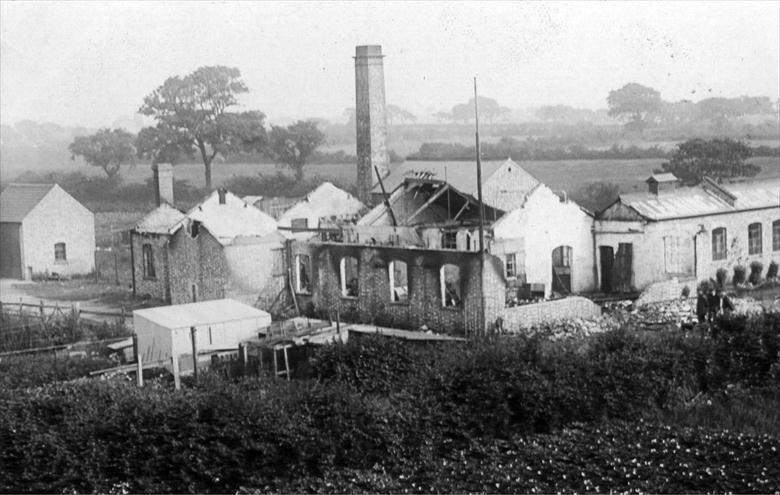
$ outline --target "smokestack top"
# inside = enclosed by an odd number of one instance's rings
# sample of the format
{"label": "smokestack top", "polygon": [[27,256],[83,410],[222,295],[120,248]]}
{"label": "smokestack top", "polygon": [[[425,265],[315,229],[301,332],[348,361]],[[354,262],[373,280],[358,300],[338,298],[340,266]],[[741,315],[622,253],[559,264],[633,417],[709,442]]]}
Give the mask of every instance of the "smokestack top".
{"label": "smokestack top", "polygon": [[355,58],[381,57],[383,58],[381,45],[361,45],[356,47],[356,53]]}
{"label": "smokestack top", "polygon": [[157,163],[152,165],[154,180],[156,205],[160,206],[165,203],[172,205],[174,205],[173,181],[173,166],[169,163]]}

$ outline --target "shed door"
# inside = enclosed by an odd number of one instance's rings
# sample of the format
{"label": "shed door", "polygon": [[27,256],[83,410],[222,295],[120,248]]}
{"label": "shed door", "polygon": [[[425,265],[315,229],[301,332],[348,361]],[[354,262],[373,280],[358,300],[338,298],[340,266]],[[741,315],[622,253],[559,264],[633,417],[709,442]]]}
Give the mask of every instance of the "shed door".
{"label": "shed door", "polygon": [[618,251],[615,257],[614,272],[615,276],[614,287],[618,292],[625,293],[632,291],[633,257],[633,243],[619,243]]}
{"label": "shed door", "polygon": [[0,278],[22,279],[23,275],[21,259],[20,224],[14,223],[2,223],[0,226]]}
{"label": "shed door", "polygon": [[614,249],[610,246],[599,246],[600,253],[601,273],[601,291],[605,293],[611,293],[613,289],[613,284],[612,284],[614,276],[613,272],[614,258]]}

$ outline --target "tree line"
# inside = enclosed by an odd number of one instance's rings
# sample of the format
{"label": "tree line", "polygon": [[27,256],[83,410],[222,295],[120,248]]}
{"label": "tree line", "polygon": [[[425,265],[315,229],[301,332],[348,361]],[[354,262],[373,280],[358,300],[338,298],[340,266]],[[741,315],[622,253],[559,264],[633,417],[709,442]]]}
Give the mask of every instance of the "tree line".
{"label": "tree line", "polygon": [[260,153],[291,169],[298,180],[302,179],[304,166],[311,155],[326,139],[314,121],[301,120],[287,126],[273,125],[266,129],[265,114],[258,110],[238,112],[233,110],[238,104],[238,97],[249,91],[237,68],[221,66],[204,66],[185,76],[173,76],[145,97],[138,113],[155,119],[156,125],[143,128],[136,136],[122,129],[102,129],[91,135],[78,137],[69,146],[72,157],[81,156],[88,164],[102,168],[110,180],[117,180],[121,167],[139,158],[147,159],[154,163],[177,163],[197,156],[204,166],[206,189],[212,189],[212,165],[218,154],[224,158],[243,153]]}

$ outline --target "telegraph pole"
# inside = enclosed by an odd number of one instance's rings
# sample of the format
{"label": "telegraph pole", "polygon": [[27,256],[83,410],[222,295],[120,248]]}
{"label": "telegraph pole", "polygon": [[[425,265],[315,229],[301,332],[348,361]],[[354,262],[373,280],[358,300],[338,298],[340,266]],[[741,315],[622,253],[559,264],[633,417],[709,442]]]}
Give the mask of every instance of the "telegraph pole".
{"label": "telegraph pole", "polygon": [[479,216],[479,252],[480,270],[481,314],[479,328],[484,336],[486,333],[486,299],[484,283],[485,277],[485,257],[484,234],[484,214],[482,184],[481,149],[480,148],[478,103],[477,80],[475,75],[474,82],[475,129],[475,139],[477,175],[477,184]]}

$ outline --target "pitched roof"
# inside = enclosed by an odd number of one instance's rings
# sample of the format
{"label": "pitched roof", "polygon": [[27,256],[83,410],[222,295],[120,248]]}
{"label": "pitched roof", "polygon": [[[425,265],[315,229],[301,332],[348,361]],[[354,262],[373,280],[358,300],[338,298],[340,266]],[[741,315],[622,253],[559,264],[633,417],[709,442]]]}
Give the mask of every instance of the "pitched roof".
{"label": "pitched roof", "polygon": [[354,216],[365,208],[362,202],[352,195],[329,182],[325,182],[319,186],[282,215],[277,222],[282,226],[290,226],[291,220],[298,218],[313,218]]}
{"label": "pitched roof", "polygon": [[672,182],[676,182],[680,180],[672,173],[656,173],[658,174],[653,174],[644,182],[649,182],[653,181],[659,183]]}
{"label": "pitched roof", "polygon": [[0,192],[0,221],[5,222],[21,222],[48,193],[53,188],[58,186],[55,184],[38,184],[12,183]]}
{"label": "pitched roof", "polygon": [[700,185],[693,187],[680,188],[656,195],[651,193],[633,193],[620,195],[620,202],[628,206],[647,219],[656,221],[742,211],[765,208],[780,207],[780,179],[766,179],[761,180],[741,182],[732,184],[720,184],[721,188],[725,190],[736,198],[733,205],[714,194],[709,192]]}
{"label": "pitched roof", "polygon": [[205,199],[186,213],[183,218],[169,229],[169,233],[173,233],[183,226],[187,220],[200,222],[222,245],[231,244],[236,237],[243,236],[262,236],[276,230],[276,223],[273,218],[229,192],[225,192],[225,204],[219,204],[219,191],[214,191]]}
{"label": "pitched roof", "polygon": [[[459,190],[473,195],[477,194],[476,175],[476,166],[475,162],[455,161],[406,161],[395,168],[383,181],[384,188],[389,193],[394,190],[408,178],[433,179],[447,182]],[[508,161],[488,161],[482,163],[482,180],[483,184],[497,171]],[[381,193],[381,189],[378,184],[373,188],[372,193]]]}
{"label": "pitched roof", "polygon": [[186,216],[182,212],[165,203],[150,212],[144,217],[139,222],[135,227],[135,231],[143,233],[167,234],[170,228]]}

